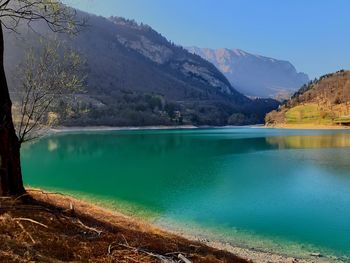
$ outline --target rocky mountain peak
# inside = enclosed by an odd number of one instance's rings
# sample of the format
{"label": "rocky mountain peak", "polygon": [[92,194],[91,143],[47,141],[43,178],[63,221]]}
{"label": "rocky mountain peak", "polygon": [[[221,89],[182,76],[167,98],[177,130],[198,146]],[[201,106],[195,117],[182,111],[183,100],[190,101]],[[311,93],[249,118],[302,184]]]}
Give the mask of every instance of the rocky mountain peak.
{"label": "rocky mountain peak", "polygon": [[274,98],[279,97],[283,99],[287,98],[297,90],[304,84],[308,82],[309,78],[306,74],[297,72],[296,68],[289,62],[259,55],[251,54],[240,49],[229,49],[225,48],[215,49],[192,47],[187,48],[192,53],[196,54],[206,59],[215,65],[227,78],[236,89],[247,96],[256,97],[270,97]]}

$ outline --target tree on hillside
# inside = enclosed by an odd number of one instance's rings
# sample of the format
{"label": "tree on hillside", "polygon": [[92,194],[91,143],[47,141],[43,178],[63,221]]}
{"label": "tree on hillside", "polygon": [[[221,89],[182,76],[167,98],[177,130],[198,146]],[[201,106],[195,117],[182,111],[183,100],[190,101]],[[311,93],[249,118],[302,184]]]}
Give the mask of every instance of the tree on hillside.
{"label": "tree on hillside", "polygon": [[22,195],[25,191],[23,184],[20,160],[20,148],[21,142],[17,136],[12,118],[12,104],[9,93],[4,67],[4,40],[3,29],[4,27],[15,31],[17,26],[23,22],[27,23],[29,26],[36,21],[45,21],[51,30],[55,32],[59,32],[78,33],[79,27],[83,25],[83,21],[77,20],[75,11],[56,0],[0,0],[0,196],[17,196]]}

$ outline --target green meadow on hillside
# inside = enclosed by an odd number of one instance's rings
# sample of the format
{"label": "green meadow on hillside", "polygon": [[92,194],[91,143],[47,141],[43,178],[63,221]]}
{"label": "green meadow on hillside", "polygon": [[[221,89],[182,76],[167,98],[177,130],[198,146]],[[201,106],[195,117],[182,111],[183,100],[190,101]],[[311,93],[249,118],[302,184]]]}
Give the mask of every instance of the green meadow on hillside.
{"label": "green meadow on hillside", "polygon": [[328,125],[333,124],[332,116],[328,113],[321,110],[320,109],[317,104],[305,104],[307,105],[303,105],[297,106],[288,110],[285,115],[287,125],[288,124],[313,124],[311,123],[323,124]]}
{"label": "green meadow on hillside", "polygon": [[341,70],[335,73],[328,74],[317,79],[304,86],[297,92],[293,95],[291,99],[287,101],[275,111],[270,112],[265,119],[266,124],[272,126],[283,126],[287,125],[295,127],[299,125],[305,127],[305,125],[310,126],[350,126],[350,71]]}

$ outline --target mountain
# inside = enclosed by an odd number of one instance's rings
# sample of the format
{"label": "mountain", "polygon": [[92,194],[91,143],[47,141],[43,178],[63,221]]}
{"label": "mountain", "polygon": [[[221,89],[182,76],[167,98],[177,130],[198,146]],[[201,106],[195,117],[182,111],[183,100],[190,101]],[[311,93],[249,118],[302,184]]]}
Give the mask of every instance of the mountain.
{"label": "mountain", "polygon": [[267,99],[252,100],[243,95],[234,88],[222,73],[211,63],[179,46],[175,45],[150,27],[133,21],[118,17],[105,18],[78,11],[78,16],[87,17],[89,26],[74,38],[61,34],[53,34],[44,23],[35,23],[31,25],[35,32],[29,29],[26,24],[20,25],[18,29],[19,35],[7,32],[5,37],[6,57],[6,68],[14,100],[17,84],[13,73],[30,46],[40,50],[40,43],[37,36],[43,35],[47,39],[52,38],[78,50],[86,60],[87,92],[82,94],[75,94],[69,102],[61,101],[60,105],[65,104],[70,110],[60,114],[62,125],[114,125],[119,126],[136,125],[163,125],[182,124],[209,125],[244,124],[261,123],[266,112],[278,107],[277,101]]}
{"label": "mountain", "polygon": [[335,73],[325,75],[316,80],[311,82],[307,85],[305,85],[277,110],[273,111],[266,116],[266,124],[270,126],[286,126],[295,125],[299,126],[306,125],[308,126],[313,125],[350,125],[350,71],[341,70]]}
{"label": "mountain", "polygon": [[248,96],[257,97],[268,97],[280,99],[284,99],[287,98],[303,85],[309,81],[309,79],[307,75],[303,73],[298,73],[293,65],[287,61],[283,61],[258,55],[251,54],[239,49],[213,49],[193,47],[189,47],[188,50],[192,53],[197,54],[215,65],[228,79],[235,88],[240,92]]}
{"label": "mountain", "polygon": [[29,47],[40,49],[39,35],[61,42],[78,50],[86,60],[85,71],[87,78],[87,91],[82,94],[77,94],[69,101],[63,100],[59,103],[64,109],[60,119],[61,123],[65,125],[104,125],[129,126],[186,124],[205,125],[245,124],[262,123],[265,113],[277,107],[278,103],[273,100],[251,100],[237,91],[220,71],[211,63],[179,46],[175,45],[150,27],[133,21],[118,17],[105,18],[78,11],[78,15],[88,19],[88,27],[84,29],[74,39],[65,35],[52,33],[44,23],[35,23],[31,25],[34,31],[28,29],[27,24],[20,25],[17,30],[20,34],[6,32],[6,69],[12,93],[15,100],[17,83],[15,73],[17,65],[24,57]]}

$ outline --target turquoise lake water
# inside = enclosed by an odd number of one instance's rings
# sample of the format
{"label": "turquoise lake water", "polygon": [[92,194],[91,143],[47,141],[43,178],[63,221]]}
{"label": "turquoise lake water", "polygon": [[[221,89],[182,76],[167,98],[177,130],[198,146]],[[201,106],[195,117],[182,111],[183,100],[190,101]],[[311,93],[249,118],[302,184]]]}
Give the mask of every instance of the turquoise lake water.
{"label": "turquoise lake water", "polygon": [[112,204],[122,204],[126,207],[133,207],[135,213],[153,213],[153,221],[162,224],[176,223],[199,233],[207,232],[234,243],[261,248],[266,248],[292,254],[299,253],[320,252],[346,258],[350,258],[350,131],[340,130],[288,130],[253,128],[220,128],[214,129],[128,131],[80,132],[53,135],[24,146],[22,150],[23,171],[25,184],[46,189],[56,189]]}

